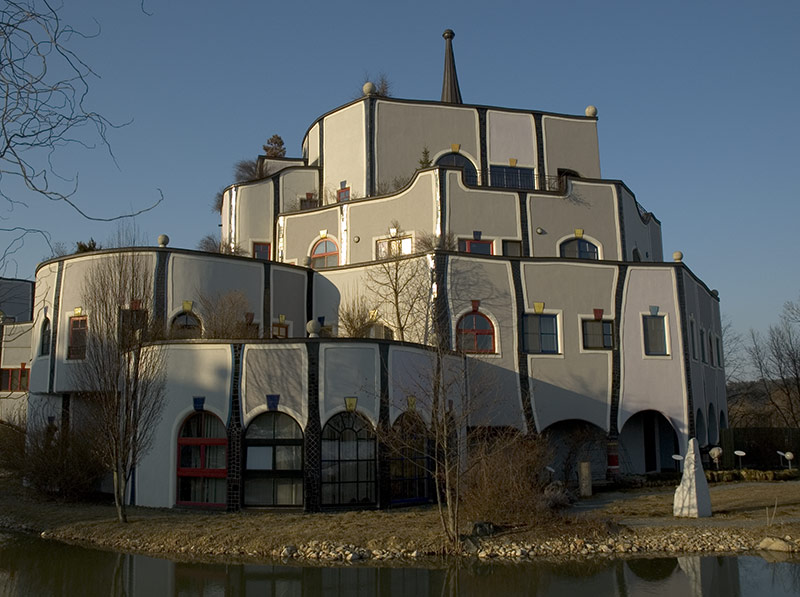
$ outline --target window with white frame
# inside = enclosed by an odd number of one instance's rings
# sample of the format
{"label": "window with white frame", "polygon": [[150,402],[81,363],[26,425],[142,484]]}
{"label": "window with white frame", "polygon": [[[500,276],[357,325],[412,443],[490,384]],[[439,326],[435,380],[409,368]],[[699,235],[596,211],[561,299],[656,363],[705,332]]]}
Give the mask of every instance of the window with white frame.
{"label": "window with white frame", "polygon": [[559,354],[558,329],[557,315],[553,314],[526,314],[523,318],[523,350],[528,353]]}
{"label": "window with white frame", "polygon": [[413,251],[413,243],[411,235],[407,235],[393,238],[380,239],[376,241],[376,250],[375,255],[378,260],[393,258],[403,255],[410,255]]}
{"label": "window with white frame", "polygon": [[666,317],[663,315],[643,315],[642,317],[645,354],[649,356],[665,356],[669,354],[668,352],[666,330]]}

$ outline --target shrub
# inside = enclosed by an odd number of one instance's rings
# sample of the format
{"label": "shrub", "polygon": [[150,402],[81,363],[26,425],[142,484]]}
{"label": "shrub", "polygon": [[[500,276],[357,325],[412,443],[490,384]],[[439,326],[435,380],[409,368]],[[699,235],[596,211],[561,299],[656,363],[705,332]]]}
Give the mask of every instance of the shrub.
{"label": "shrub", "polygon": [[85,434],[75,432],[63,433],[52,423],[37,425],[28,425],[19,422],[13,425],[5,424],[0,425],[0,469],[25,482],[34,490],[44,495],[66,499],[80,498],[92,492],[105,471],[94,448],[94,440]]}
{"label": "shrub", "polygon": [[545,440],[539,436],[527,437],[509,434],[497,437],[476,439],[470,449],[470,465],[465,480],[462,503],[462,508],[469,521],[489,521],[502,526],[534,523],[550,513],[551,500],[543,493],[549,478],[545,466],[550,457],[549,449]]}

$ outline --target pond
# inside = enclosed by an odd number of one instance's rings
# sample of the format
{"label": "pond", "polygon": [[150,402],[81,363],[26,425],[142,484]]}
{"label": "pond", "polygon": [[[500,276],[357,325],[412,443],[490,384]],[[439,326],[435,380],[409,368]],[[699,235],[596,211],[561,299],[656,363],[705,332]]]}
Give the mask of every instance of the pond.
{"label": "pond", "polygon": [[650,595],[723,596],[779,596],[800,595],[800,560],[769,562],[757,556],[721,557],[688,556],[632,559],[592,559],[559,563],[483,564],[475,562],[431,562],[419,567],[383,567],[364,565],[325,567],[279,565],[183,563],[157,558],[76,547],[25,535],[0,532],[0,596],[32,595],[133,596],[152,597],[157,595],[190,596],[368,596],[374,595],[420,597],[447,595],[484,596],[528,595],[547,596],[563,595],[620,596]]}

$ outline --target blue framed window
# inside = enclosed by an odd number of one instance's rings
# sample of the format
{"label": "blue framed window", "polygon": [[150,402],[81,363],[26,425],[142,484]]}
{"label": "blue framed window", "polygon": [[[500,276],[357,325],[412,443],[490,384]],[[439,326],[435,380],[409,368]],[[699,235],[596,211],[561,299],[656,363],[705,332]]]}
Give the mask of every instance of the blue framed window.
{"label": "blue framed window", "polygon": [[552,354],[559,354],[557,316],[554,314],[542,314],[540,315],[530,314],[523,317],[523,348],[525,352],[533,353]]}
{"label": "blue framed window", "polygon": [[503,166],[492,165],[490,168],[490,185],[494,187],[521,189],[535,189],[535,170],[530,168]]}
{"label": "blue framed window", "polygon": [[599,254],[597,246],[590,242],[583,239],[574,238],[561,244],[560,249],[560,256],[568,258],[588,259],[597,260],[599,259]]}

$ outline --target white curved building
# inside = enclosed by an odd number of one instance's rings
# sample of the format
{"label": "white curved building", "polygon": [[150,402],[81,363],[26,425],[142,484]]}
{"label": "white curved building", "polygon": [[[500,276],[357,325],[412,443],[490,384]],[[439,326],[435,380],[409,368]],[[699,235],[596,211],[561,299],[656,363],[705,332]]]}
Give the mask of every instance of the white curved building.
{"label": "white curved building", "polygon": [[[135,474],[133,499],[137,504],[159,506],[210,504],[236,509],[252,505],[293,505],[312,510],[355,503],[380,506],[429,497],[429,482],[403,468],[373,439],[376,426],[392,426],[410,405],[411,386],[423,379],[431,351],[422,345],[388,339],[401,337],[431,343],[434,335],[446,349],[448,366],[469,390],[469,427],[500,426],[563,437],[588,424],[601,440],[589,453],[595,477],[675,469],[671,454],[684,453],[691,436],[707,447],[716,443],[727,416],[718,297],[676,256],[663,260],[660,221],[641,206],[623,182],[601,177],[595,108],[575,116],[461,103],[449,36],[446,31],[446,66],[442,101],[403,100],[367,94],[316,119],[305,133],[301,159],[260,159],[269,177],[227,187],[222,208],[222,242],[247,256],[219,255],[164,247],[136,249],[152,272],[154,295],[145,306],[163,323],[166,336],[177,327],[198,340],[169,340],[168,400],[154,447]],[[82,281],[90,264],[120,252],[105,251],[50,260],[37,268],[30,356],[30,404],[49,409],[67,425],[71,396],[78,392],[68,371],[80,354],[72,339],[92,331],[91,314],[80,311]],[[245,296],[248,339],[221,340],[207,336],[202,298],[224,289]],[[376,296],[388,263],[411,267],[427,290],[404,327],[390,305]],[[363,297],[379,323],[371,332],[383,338],[344,338],[339,313],[355,297]],[[328,338],[307,338],[305,323],[319,319]],[[194,446],[204,455],[200,466],[189,466],[180,458]]]}

